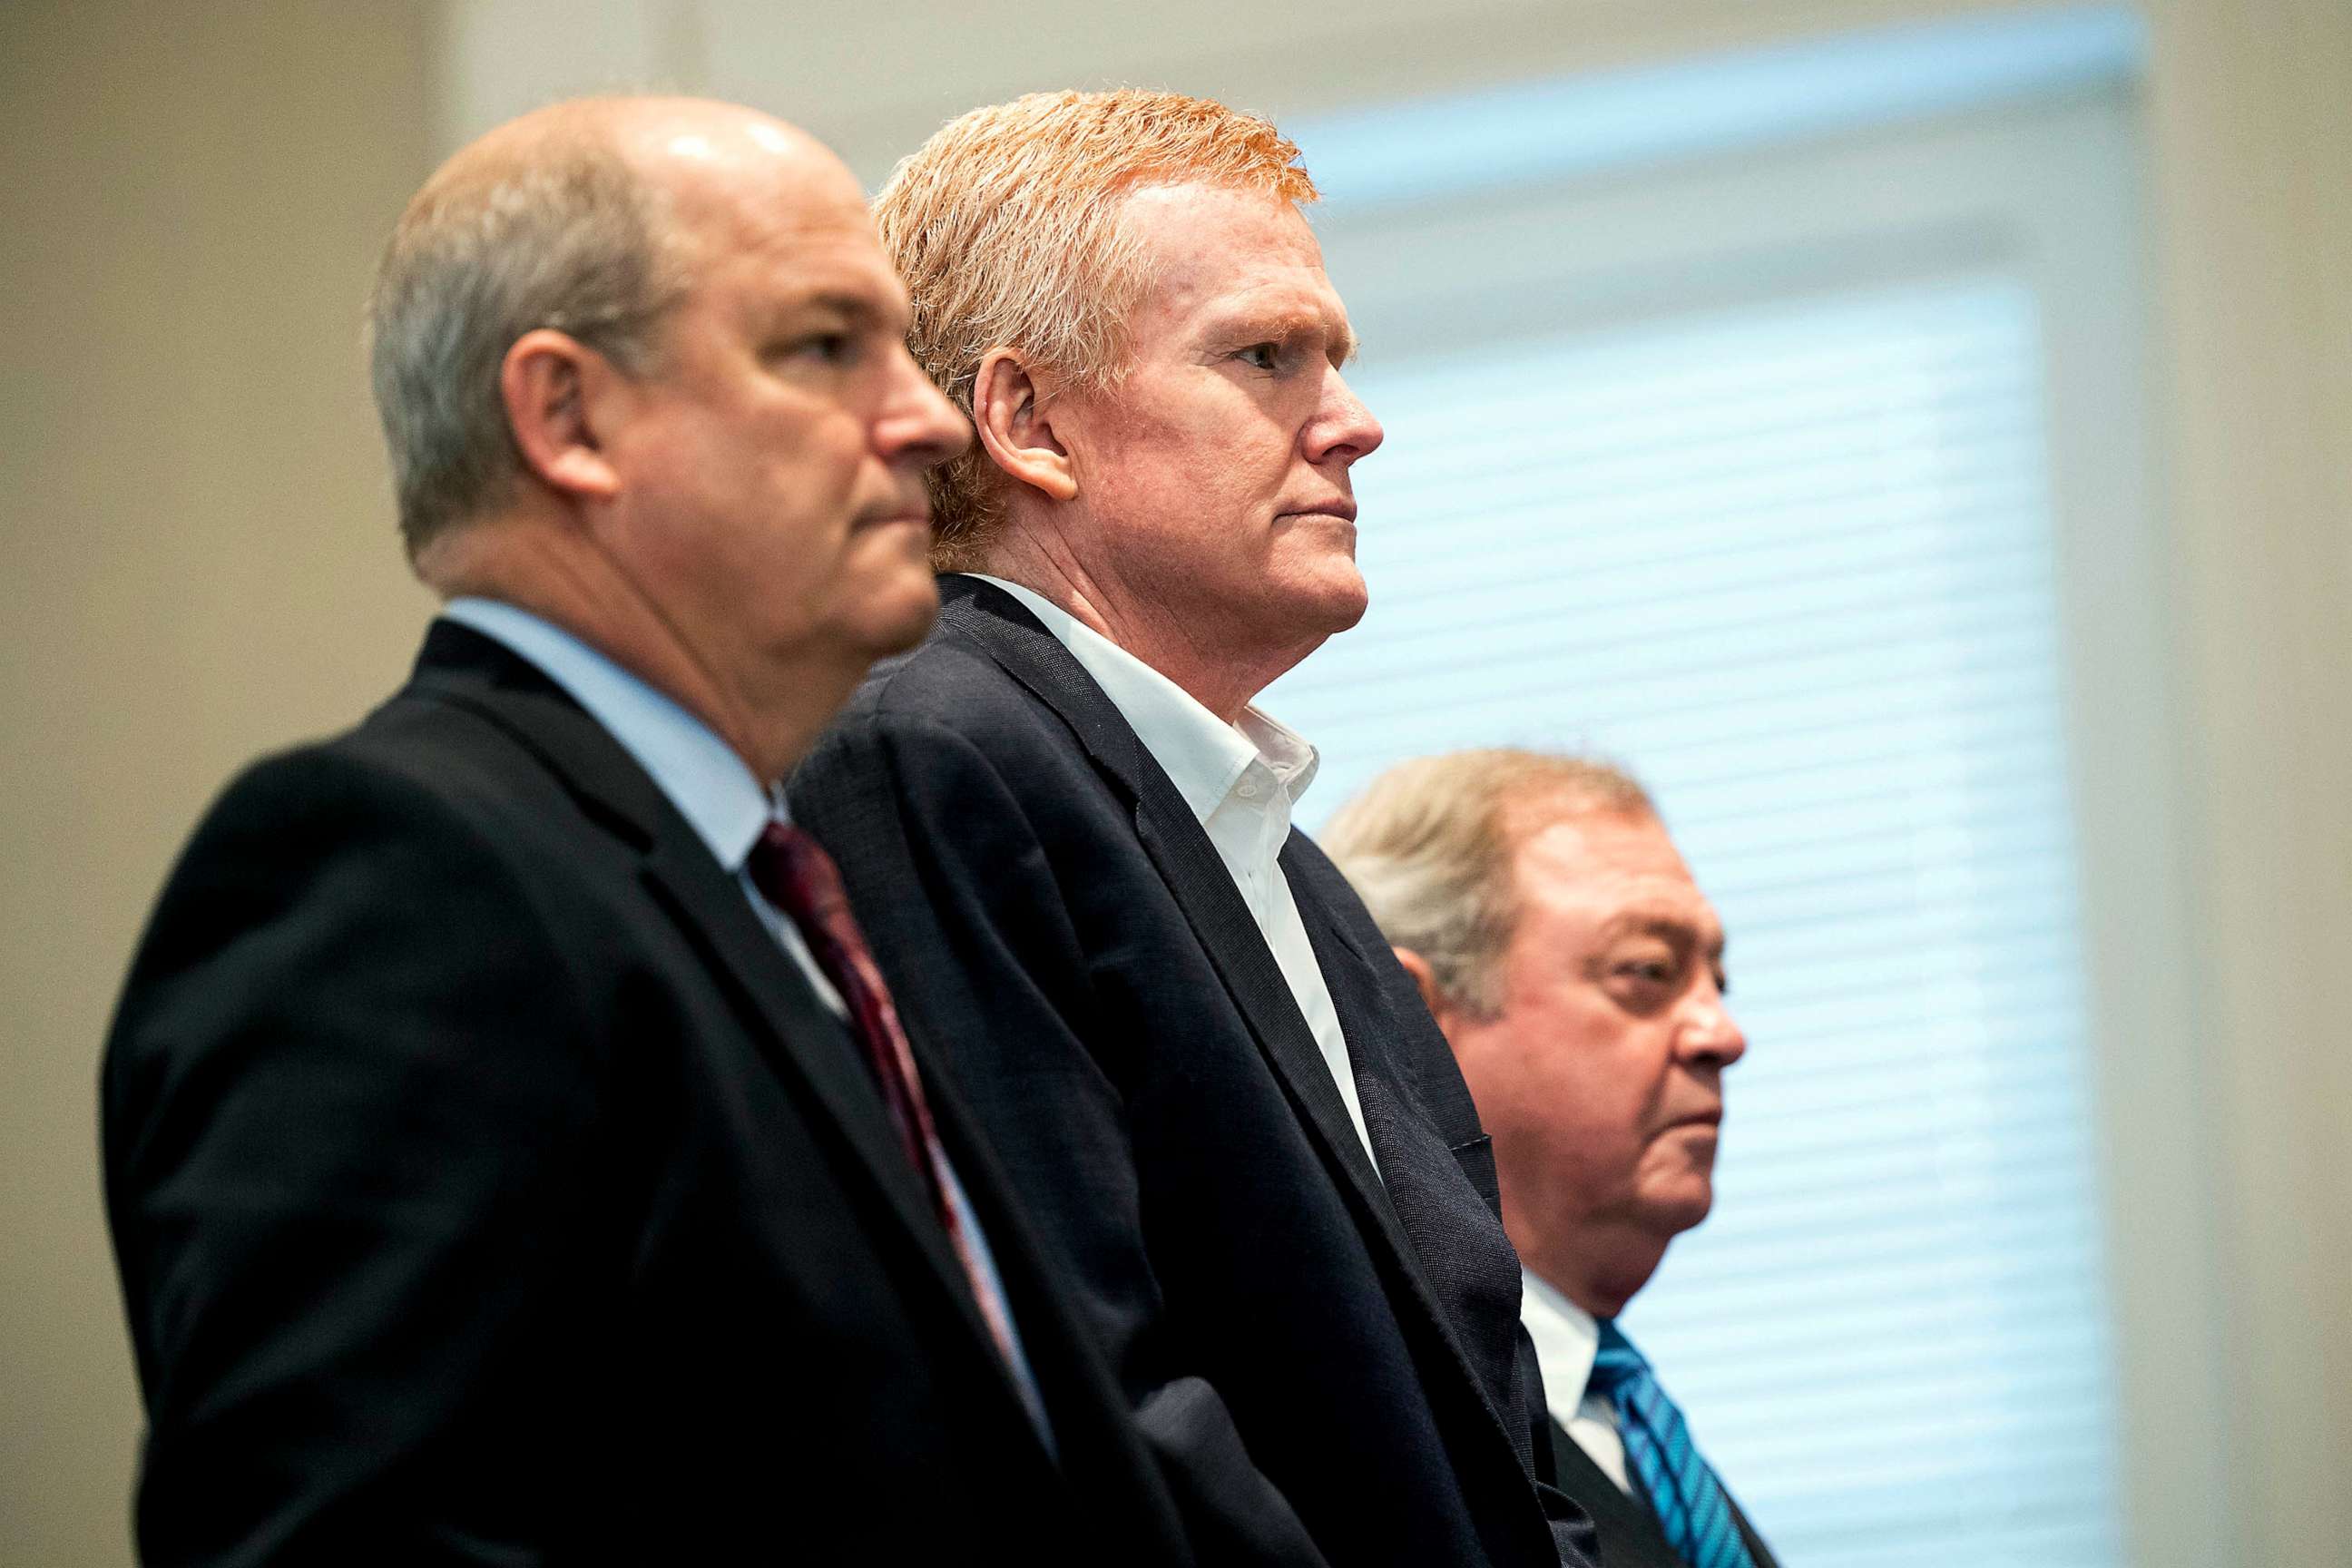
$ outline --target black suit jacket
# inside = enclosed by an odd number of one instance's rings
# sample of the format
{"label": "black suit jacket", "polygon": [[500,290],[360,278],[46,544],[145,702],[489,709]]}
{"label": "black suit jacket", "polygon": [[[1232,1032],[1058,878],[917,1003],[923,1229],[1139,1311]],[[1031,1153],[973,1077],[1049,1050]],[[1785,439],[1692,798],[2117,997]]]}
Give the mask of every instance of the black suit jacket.
{"label": "black suit jacket", "polygon": [[1314,845],[1294,833],[1281,860],[1335,1002],[1381,1170],[1377,1175],[1272,953],[1199,823],[1104,692],[1018,602],[989,584],[949,576],[940,626],[924,647],[877,670],[793,777],[793,810],[835,853],[899,1002],[941,1046],[1034,1215],[1061,1249],[1096,1329],[1166,1468],[1203,1560],[1433,1564],[1580,1563],[1589,1524],[1564,1499],[1539,1500],[1531,1458],[1543,1414],[1533,1362],[1517,1354],[1517,1264],[1501,1228],[1491,1150],[1446,1045],[1360,902]]}
{"label": "black suit jacket", "polygon": [[260,763],[213,807],[169,881],[131,972],[103,1068],[108,1201],[150,1421],[136,1518],[149,1563],[485,1563],[1021,1561],[1084,1563],[1190,1561],[1158,1472],[961,1107],[932,1071],[938,1128],[990,1236],[1059,1441],[1058,1466],[1030,1423],[857,1053],[698,837],[614,739],[537,671],[488,639],[446,622],[433,629],[411,684],[350,734]]}
{"label": "black suit jacket", "polygon": [[[1584,1506],[1598,1530],[1605,1568],[1689,1568],[1666,1542],[1649,1509],[1619,1489],[1557,1420],[1550,1424],[1555,1485]],[[1778,1568],[1778,1563],[1727,1489],[1733,1517],[1757,1568]]]}

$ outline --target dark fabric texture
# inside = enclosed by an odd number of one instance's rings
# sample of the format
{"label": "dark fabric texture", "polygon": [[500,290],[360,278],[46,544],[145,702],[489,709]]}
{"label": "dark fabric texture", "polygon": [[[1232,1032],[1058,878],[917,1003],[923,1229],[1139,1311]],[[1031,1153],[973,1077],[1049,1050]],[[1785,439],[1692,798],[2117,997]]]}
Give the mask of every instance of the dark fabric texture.
{"label": "dark fabric texture", "polygon": [[446,622],[432,630],[412,683],[351,733],[257,764],[211,809],[169,879],[131,970],[104,1061],[101,1100],[109,1209],[150,1422],[135,1518],[150,1565],[1043,1562],[1182,1563],[1192,1560],[1159,1471],[966,1112],[943,1088],[932,1095],[939,1131],[992,1242],[1064,1457],[1058,1468],[1030,1422],[856,1048],[700,841],[615,741],[542,676],[489,639]]}
{"label": "dark fabric texture", "polygon": [[[1663,1535],[1649,1509],[1620,1489],[1556,1420],[1549,1428],[1555,1486],[1579,1502],[1591,1517],[1599,1533],[1601,1561],[1608,1568],[1687,1568]],[[1779,1568],[1776,1562],[1734,1498],[1730,1500],[1734,1519],[1757,1568]]]}
{"label": "dark fabric texture", "polygon": [[941,1049],[1041,1228],[1062,1252],[1087,1312],[1174,1487],[1204,1561],[1396,1564],[1583,1563],[1590,1523],[1533,1478],[1541,1392],[1517,1333],[1517,1266],[1501,1229],[1491,1153],[1445,1043],[1355,897],[1318,849],[1295,833],[1281,860],[1333,995],[1384,1181],[1376,1173],[1274,957],[1198,822],[1107,696],[1033,616],[992,584],[950,575],[940,626],[920,650],[878,668],[792,781],[793,813],[832,851],[901,1007]]}

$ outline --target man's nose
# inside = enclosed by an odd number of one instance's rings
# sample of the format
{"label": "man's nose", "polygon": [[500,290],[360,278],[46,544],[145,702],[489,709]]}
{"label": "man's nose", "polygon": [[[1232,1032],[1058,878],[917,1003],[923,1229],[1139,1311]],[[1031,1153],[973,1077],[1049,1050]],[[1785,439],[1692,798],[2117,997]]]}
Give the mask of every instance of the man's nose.
{"label": "man's nose", "polygon": [[1306,456],[1310,462],[1319,464],[1332,458],[1349,465],[1376,449],[1385,437],[1382,426],[1334,368],[1326,378],[1323,399],[1306,432]]}
{"label": "man's nose", "polygon": [[1744,1056],[1748,1045],[1742,1029],[1729,1010],[1722,992],[1710,982],[1702,982],[1685,1002],[1686,1011],[1680,1026],[1680,1049],[1689,1059],[1710,1061],[1719,1067],[1727,1067]]}
{"label": "man's nose", "polygon": [[970,421],[922,373],[909,353],[900,348],[892,389],[876,427],[876,447],[885,458],[927,468],[949,460],[964,451],[972,439]]}

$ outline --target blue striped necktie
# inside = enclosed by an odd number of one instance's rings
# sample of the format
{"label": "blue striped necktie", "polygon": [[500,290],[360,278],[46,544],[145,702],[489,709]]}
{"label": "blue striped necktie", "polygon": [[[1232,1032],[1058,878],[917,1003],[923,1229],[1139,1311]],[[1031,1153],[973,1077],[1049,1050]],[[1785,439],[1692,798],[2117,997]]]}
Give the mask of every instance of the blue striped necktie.
{"label": "blue striped necktie", "polygon": [[1611,1320],[1601,1320],[1599,1346],[1589,1387],[1608,1398],[1615,1408],[1628,1462],[1667,1542],[1691,1568],[1755,1568],[1723,1487],[1693,1442],[1684,1415],[1664,1392],[1646,1361]]}

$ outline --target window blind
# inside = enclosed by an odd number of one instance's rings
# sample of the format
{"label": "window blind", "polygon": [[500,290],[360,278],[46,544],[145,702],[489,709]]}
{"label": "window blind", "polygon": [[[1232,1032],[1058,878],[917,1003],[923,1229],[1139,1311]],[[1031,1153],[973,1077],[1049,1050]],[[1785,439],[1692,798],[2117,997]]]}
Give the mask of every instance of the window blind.
{"label": "window blind", "polygon": [[1729,930],[1733,1001],[1751,1049],[1729,1073],[1714,1216],[1681,1240],[1626,1318],[1708,1452],[1790,1568],[1946,1563],[2081,1568],[2116,1563],[2115,1415],[2104,1307],[2035,295],[1996,268],[1403,359],[1352,375],[1390,439],[1356,470],[1371,611],[1261,699],[1321,747],[1326,763],[1300,817],[1310,827],[1380,769],[1409,755],[1496,742],[1595,750],[1633,766]]}

